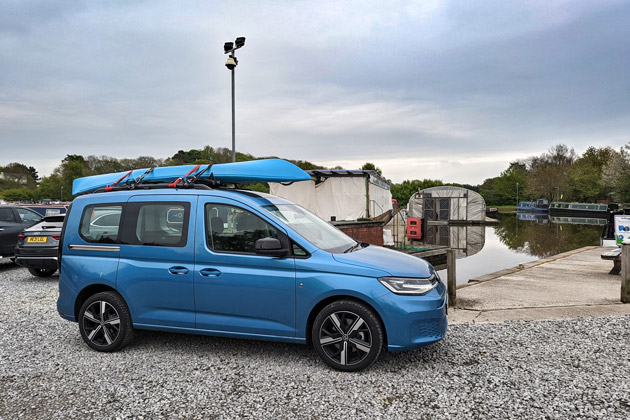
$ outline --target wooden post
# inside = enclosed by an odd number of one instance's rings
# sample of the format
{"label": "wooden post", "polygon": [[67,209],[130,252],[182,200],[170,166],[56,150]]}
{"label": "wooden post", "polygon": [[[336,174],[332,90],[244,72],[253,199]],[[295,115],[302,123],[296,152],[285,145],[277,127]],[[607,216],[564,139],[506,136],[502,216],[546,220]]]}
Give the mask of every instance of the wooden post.
{"label": "wooden post", "polygon": [[447,289],[449,301],[449,306],[452,307],[456,306],[456,249],[449,249],[447,252]]}
{"label": "wooden post", "polygon": [[630,244],[622,244],[621,265],[621,301],[624,303],[630,303]]}

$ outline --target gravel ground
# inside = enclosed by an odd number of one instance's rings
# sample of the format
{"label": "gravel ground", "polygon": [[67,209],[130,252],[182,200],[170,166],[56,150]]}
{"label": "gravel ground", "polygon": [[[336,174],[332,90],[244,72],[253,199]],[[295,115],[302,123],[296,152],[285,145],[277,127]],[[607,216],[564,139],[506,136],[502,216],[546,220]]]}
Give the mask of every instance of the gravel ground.
{"label": "gravel ground", "polygon": [[77,325],[61,319],[56,313],[57,277],[42,279],[33,277],[24,269],[0,263],[0,419],[32,418],[136,418],[140,419],[181,418],[495,418],[589,418],[624,419],[630,418],[630,317],[617,317],[555,321],[451,326],[445,340],[430,347],[410,352],[386,354],[369,370],[356,374],[340,373],[327,368],[309,347],[298,345],[141,331],[131,346],[118,353],[106,354],[91,351],[81,340]]}

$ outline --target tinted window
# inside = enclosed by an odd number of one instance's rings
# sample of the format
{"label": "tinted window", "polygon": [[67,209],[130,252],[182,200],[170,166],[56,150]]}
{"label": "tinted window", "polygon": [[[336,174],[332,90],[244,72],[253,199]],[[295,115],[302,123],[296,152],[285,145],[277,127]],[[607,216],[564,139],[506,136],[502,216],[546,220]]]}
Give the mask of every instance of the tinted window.
{"label": "tinted window", "polygon": [[246,210],[234,206],[214,204],[206,204],[206,235],[208,247],[213,250],[223,252],[250,253],[255,253],[255,242],[259,239],[269,237],[278,238],[278,233],[275,228],[254,214]]}
{"label": "tinted window", "polygon": [[186,245],[187,241],[188,222],[190,210],[190,203],[163,203],[138,203],[130,204],[128,208],[129,218],[129,232],[125,232],[124,242],[133,245],[182,247]]}
{"label": "tinted window", "polygon": [[308,253],[302,248],[298,245],[294,243],[293,245],[292,243],[293,255],[300,257],[303,256],[308,256]]}
{"label": "tinted window", "polygon": [[13,212],[11,208],[0,208],[0,221],[5,222],[15,222]]}
{"label": "tinted window", "polygon": [[93,206],[87,206],[84,211],[81,221],[80,230],[80,235],[86,242],[103,243],[116,243],[118,240],[118,236],[122,211],[122,205],[95,205]]}
{"label": "tinted window", "polygon": [[16,208],[16,212],[17,211],[22,223],[35,223],[41,220],[42,216],[35,212],[26,209]]}
{"label": "tinted window", "polygon": [[115,227],[119,224],[120,220],[120,213],[113,213],[109,214],[106,214],[98,217],[91,222],[92,225],[102,227]]}

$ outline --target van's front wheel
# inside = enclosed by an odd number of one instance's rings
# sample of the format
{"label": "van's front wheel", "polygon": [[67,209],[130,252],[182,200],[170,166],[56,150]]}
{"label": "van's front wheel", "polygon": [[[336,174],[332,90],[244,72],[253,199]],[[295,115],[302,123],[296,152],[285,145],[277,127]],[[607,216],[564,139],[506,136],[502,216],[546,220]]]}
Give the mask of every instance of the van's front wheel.
{"label": "van's front wheel", "polygon": [[376,361],[382,349],[384,341],[384,333],[382,325],[373,310],[359,302],[351,300],[341,300],[329,304],[320,311],[313,324],[312,335],[312,341],[317,352],[322,360],[330,366],[340,371],[356,371],[366,368]]}
{"label": "van's front wheel", "polygon": [[120,295],[114,292],[109,291],[95,294],[88,298],[83,304],[80,310],[78,320],[80,332],[83,339],[90,347],[98,351],[109,352],[115,351],[120,349],[127,345],[132,339],[134,331],[129,310],[127,306]]}

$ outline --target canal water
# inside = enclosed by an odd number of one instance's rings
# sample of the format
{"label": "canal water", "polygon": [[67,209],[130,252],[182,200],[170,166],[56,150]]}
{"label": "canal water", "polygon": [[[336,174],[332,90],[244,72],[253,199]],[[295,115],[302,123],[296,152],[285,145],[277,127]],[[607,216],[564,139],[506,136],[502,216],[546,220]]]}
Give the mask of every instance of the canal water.
{"label": "canal water", "polygon": [[[457,250],[457,261],[456,268],[457,284],[467,283],[469,279],[497,271],[583,247],[600,245],[600,237],[606,223],[606,219],[560,218],[525,213],[499,214],[499,225],[493,226],[427,226],[425,239],[429,244],[448,246]],[[446,280],[446,269],[438,272],[442,278]]]}

